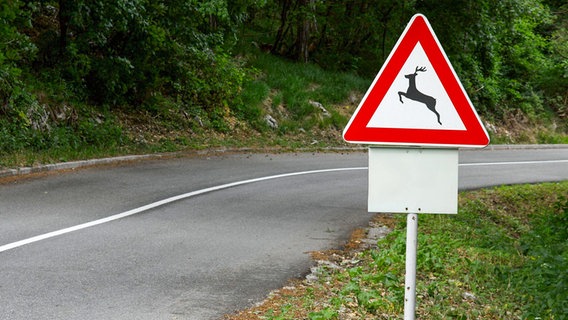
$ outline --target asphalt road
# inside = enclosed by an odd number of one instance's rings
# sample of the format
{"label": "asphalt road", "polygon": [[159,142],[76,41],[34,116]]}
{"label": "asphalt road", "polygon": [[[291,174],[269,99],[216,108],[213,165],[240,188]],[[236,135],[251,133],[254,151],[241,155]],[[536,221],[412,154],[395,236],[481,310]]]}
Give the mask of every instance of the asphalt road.
{"label": "asphalt road", "polygon": [[[214,319],[263,299],[269,291],[284,285],[287,279],[302,276],[311,264],[308,252],[341,246],[354,228],[366,225],[371,216],[366,210],[367,193],[367,153],[303,154],[240,154],[206,157],[185,157],[83,169],[0,184],[0,319]],[[460,151],[460,190],[505,184],[568,180],[568,148],[551,149]]]}

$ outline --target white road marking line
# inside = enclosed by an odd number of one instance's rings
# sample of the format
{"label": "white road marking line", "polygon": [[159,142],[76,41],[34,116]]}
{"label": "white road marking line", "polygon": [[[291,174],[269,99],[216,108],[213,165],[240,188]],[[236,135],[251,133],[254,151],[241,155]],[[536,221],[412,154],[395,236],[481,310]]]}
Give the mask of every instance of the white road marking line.
{"label": "white road marking line", "polygon": [[[54,237],[113,221],[120,219],[180,200],[207,193],[242,185],[275,179],[301,175],[322,173],[359,170],[367,170],[369,167],[353,167],[349,168],[340,168],[295,172],[269,176],[245,180],[202,189],[172,197],[124,212],[100,219],[70,227],[47,233],[22,240],[0,246],[0,253],[6,251],[22,246]],[[544,160],[540,161],[497,162],[479,163],[464,163],[458,165],[463,167],[474,166],[511,165],[533,164],[554,163],[566,163],[568,160]]]}
{"label": "white road marking line", "polygon": [[459,164],[459,166],[482,166],[503,165],[517,165],[536,164],[540,164],[561,163],[568,163],[568,160],[543,160],[539,161],[526,161],[504,162],[498,162],[476,163],[467,163]]}
{"label": "white road marking line", "polygon": [[315,170],[309,171],[295,172],[244,180],[225,184],[198,190],[172,197],[162,200],[137,208],[121,213],[104,218],[81,224],[51,232],[29,238],[0,246],[0,252],[6,251],[29,244],[76,231],[106,223],[134,215],[164,205],[180,200],[203,194],[248,184],[269,180],[297,176],[301,175],[323,173],[359,170],[367,170],[367,167],[354,167],[350,168],[342,168]]}

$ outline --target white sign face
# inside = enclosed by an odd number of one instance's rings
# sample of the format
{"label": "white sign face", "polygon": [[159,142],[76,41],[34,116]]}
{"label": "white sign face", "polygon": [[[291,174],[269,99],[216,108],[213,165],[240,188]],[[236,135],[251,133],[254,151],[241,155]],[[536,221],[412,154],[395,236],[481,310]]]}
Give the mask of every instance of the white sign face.
{"label": "white sign face", "polygon": [[373,212],[398,213],[429,213],[456,214],[458,205],[458,149],[384,148],[369,148],[369,178],[368,211]]}
{"label": "white sign face", "polygon": [[[417,44],[400,71],[370,120],[366,127],[383,128],[423,129],[444,130],[466,130],[464,125],[428,58],[420,43]],[[430,100],[434,103],[433,110],[429,109]],[[435,111],[440,115],[439,122]],[[413,97],[412,89],[417,91]]]}

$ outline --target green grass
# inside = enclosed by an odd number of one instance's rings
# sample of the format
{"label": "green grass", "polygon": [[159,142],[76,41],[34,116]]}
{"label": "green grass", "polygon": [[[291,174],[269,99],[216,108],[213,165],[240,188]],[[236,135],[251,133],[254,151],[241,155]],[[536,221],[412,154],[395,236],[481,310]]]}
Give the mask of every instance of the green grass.
{"label": "green grass", "polygon": [[320,111],[309,103],[309,100],[320,102],[332,115],[333,120],[322,125],[340,125],[346,123],[348,119],[346,115],[341,116],[335,111],[336,106],[347,101],[351,93],[361,94],[366,91],[372,79],[365,79],[350,73],[341,73],[324,70],[316,65],[295,63],[258,51],[249,61],[251,67],[259,71],[252,85],[246,86],[243,93],[246,97],[246,103],[258,106],[270,99],[269,108],[283,107],[290,120],[297,123],[297,128],[304,127],[308,129],[319,123],[312,118]]}
{"label": "green grass", "polygon": [[[484,190],[460,193],[460,212],[456,215],[419,215],[417,270],[417,319],[568,319],[568,182],[533,185],[507,186]],[[387,319],[402,318],[404,306],[405,231],[406,219],[402,215],[396,217],[397,227],[384,239],[378,241],[378,248],[359,253],[350,259],[358,262],[339,270],[322,266],[318,282],[308,285],[294,294],[281,294],[282,299],[271,304],[287,306],[283,309],[268,308],[254,313],[260,319]]]}

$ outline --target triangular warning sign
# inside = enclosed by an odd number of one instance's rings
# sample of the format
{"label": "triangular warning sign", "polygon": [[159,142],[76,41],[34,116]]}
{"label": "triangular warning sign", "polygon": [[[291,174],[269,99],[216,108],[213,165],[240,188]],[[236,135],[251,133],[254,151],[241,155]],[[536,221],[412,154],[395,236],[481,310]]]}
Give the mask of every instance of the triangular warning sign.
{"label": "triangular warning sign", "polygon": [[489,137],[482,123],[425,16],[417,14],[410,21],[344,130],[343,135],[346,142],[372,144],[442,147],[486,147],[489,143]]}

